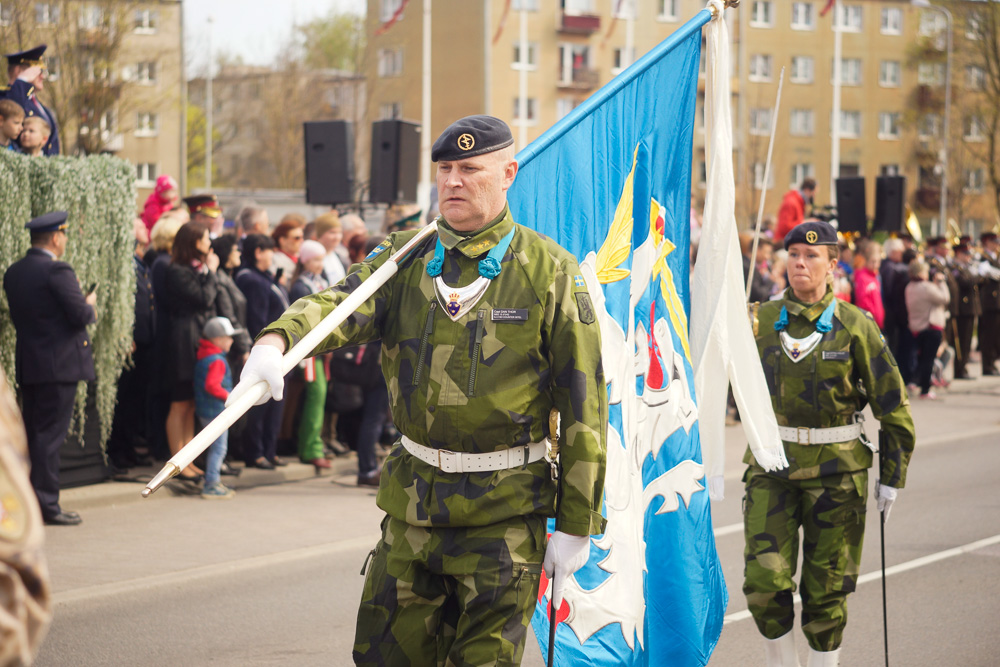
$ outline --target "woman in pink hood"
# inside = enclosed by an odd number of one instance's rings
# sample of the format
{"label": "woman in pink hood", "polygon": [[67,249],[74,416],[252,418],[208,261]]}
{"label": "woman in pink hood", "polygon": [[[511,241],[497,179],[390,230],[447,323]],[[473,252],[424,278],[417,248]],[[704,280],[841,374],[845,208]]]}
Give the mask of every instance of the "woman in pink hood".
{"label": "woman in pink hood", "polygon": [[171,176],[164,174],[158,177],[154,190],[147,199],[144,206],[144,210],[141,217],[148,230],[151,230],[162,214],[175,208],[179,199],[178,187],[176,182]]}

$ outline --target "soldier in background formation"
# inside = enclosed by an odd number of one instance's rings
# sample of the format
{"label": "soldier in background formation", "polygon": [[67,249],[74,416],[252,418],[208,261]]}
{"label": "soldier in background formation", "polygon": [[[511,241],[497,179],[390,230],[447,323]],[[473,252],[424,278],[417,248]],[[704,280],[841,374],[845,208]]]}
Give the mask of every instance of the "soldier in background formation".
{"label": "soldier in background formation", "polygon": [[799,526],[803,527],[803,564],[799,589],[802,600],[802,629],[809,643],[809,667],[836,667],[847,617],[846,599],[856,586],[863,545],[868,488],[868,468],[873,465],[873,446],[868,443],[858,416],[867,402],[885,431],[883,460],[876,489],[877,508],[887,516],[899,489],[903,488],[915,438],[907,393],[886,342],[869,314],[835,297],[829,283],[837,260],[837,236],[831,225],[820,221],[800,224],[785,237],[789,286],[783,298],[761,304],[756,325],[757,343],[789,465],[787,469],[768,473],[758,466],[748,448],[744,460],[749,466],[744,476],[745,570],[744,590],[749,608],[765,641],[768,667],[798,666],[793,633],[795,583],[793,579],[799,550]]}
{"label": "soldier in background formation", "polygon": [[986,232],[980,238],[983,250],[980,265],[985,279],[979,288],[979,295],[981,306],[981,312],[978,329],[979,346],[982,359],[982,371],[984,376],[1000,376],[996,363],[1000,356],[1000,244],[996,233]]}
{"label": "soldier in background formation", "polygon": [[[386,513],[381,540],[373,551],[358,618],[353,660],[362,665],[471,664],[519,665],[542,574],[557,571],[552,597],[558,608],[564,582],[588,560],[591,535],[605,531],[601,510],[605,465],[607,394],[601,365],[599,328],[576,259],[553,242],[514,222],[505,198],[518,170],[509,126],[490,116],[471,116],[449,126],[432,148],[441,203],[437,238],[429,238],[370,299],[320,346],[315,353],[382,339],[382,369],[387,381],[393,420],[401,435],[385,462],[376,502]],[[335,287],[299,300],[261,333],[230,401],[262,379],[276,399],[282,396],[281,354],[329,313],[416,233],[393,233]],[[552,407],[561,412],[561,500],[556,504],[557,485],[545,453]],[[556,530],[546,542],[546,517],[556,516]]]}

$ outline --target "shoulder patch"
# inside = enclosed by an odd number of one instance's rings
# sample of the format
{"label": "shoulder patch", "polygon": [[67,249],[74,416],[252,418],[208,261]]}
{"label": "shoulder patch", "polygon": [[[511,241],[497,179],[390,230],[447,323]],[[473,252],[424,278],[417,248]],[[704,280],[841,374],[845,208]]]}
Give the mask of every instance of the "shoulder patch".
{"label": "shoulder patch", "polygon": [[584,292],[576,292],[575,295],[577,302],[580,320],[582,322],[586,324],[591,324],[596,321],[596,316],[589,294]]}
{"label": "shoulder patch", "polygon": [[387,238],[375,248],[365,257],[363,261],[366,262],[370,261],[389,248],[393,245],[391,239]]}

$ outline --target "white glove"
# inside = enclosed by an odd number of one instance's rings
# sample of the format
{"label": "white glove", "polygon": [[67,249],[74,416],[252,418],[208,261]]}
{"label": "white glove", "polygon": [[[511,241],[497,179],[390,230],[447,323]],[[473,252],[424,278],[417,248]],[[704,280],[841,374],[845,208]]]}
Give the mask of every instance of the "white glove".
{"label": "white glove", "polygon": [[710,501],[720,501],[724,499],[724,478],[721,474],[717,476],[711,476],[707,478],[707,483]]}
{"label": "white glove", "polygon": [[255,345],[251,350],[242,371],[240,381],[230,394],[225,403],[227,408],[259,382],[263,381],[268,384],[271,396],[266,395],[254,404],[261,405],[267,402],[269,397],[277,401],[281,400],[283,396],[284,374],[282,368],[283,354],[279,349],[271,345]]}
{"label": "white glove", "polygon": [[[590,550],[590,536],[578,536],[556,531],[549,538],[543,562],[543,568],[547,577],[552,581],[552,599],[555,609],[559,609],[562,603],[564,590],[569,577],[585,565],[589,558]],[[558,578],[554,578],[553,573],[558,569]]]}
{"label": "white glove", "polygon": [[891,508],[897,497],[898,491],[896,488],[877,483],[875,493],[877,501],[877,507],[880,512],[884,513],[884,521],[888,522]]}

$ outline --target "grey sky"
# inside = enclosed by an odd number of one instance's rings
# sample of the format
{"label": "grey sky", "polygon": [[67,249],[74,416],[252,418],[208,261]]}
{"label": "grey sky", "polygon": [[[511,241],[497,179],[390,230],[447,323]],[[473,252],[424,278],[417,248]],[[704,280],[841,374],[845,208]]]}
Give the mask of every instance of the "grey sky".
{"label": "grey sky", "polygon": [[242,56],[245,62],[252,64],[269,64],[282,44],[287,40],[295,23],[304,23],[335,8],[342,11],[365,12],[366,0],[197,0],[184,2],[187,61],[189,75],[203,74],[207,60],[209,16],[213,18],[213,50],[217,53],[224,52]]}

